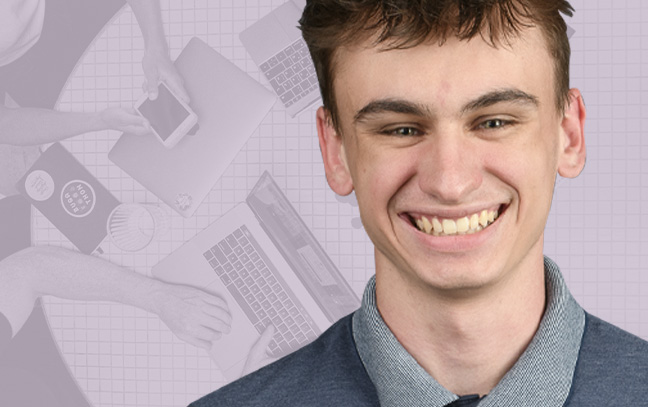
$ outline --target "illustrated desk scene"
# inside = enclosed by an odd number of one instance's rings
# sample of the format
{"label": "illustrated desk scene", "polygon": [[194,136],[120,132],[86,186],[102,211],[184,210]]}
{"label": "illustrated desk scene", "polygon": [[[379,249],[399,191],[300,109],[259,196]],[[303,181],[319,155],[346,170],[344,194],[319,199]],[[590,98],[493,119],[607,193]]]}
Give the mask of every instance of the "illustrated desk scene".
{"label": "illustrated desk scene", "polygon": [[[166,68],[183,79],[174,84],[160,67],[158,83],[147,83],[148,38],[143,37],[137,2],[112,0],[101,4],[88,30],[81,32],[77,54],[52,51],[50,57],[69,60],[68,68],[59,68],[61,82],[39,79],[52,85],[50,108],[59,112],[98,113],[134,122],[107,129],[88,129],[79,135],[18,150],[9,143],[0,150],[2,172],[13,162],[23,163],[12,179],[15,190],[1,190],[6,209],[14,198],[27,203],[0,216],[0,253],[11,253],[9,246],[24,240],[23,247],[61,247],[137,277],[136,284],[162,281],[165,287],[189,287],[206,292],[205,301],[232,317],[225,332],[188,338],[180,316],[143,298],[123,299],[138,288],[120,285],[120,279],[98,282],[115,297],[66,299],[51,293],[35,303],[66,372],[88,406],[184,406],[250,371],[250,351],[272,325],[263,359],[274,360],[309,343],[339,319],[357,309],[367,280],[374,274],[374,249],[365,232],[354,196],[336,196],[327,185],[316,130],[316,109],[322,104],[313,64],[297,25],[306,0],[160,0],[158,17],[173,65]],[[612,1],[589,2],[582,0],[572,2],[578,13],[568,21],[572,48],[571,86],[582,89],[588,107],[588,164],[579,179],[558,179],[545,237],[545,254],[560,264],[572,294],[586,310],[641,337],[648,338],[648,141],[641,132],[648,127],[648,70],[648,34],[641,34],[641,22],[648,18],[648,5],[613,5]],[[61,0],[33,0],[36,20],[44,12],[45,23],[40,41],[45,41],[51,14],[63,7]],[[13,97],[0,52],[0,86],[6,106],[25,106],[25,102]],[[18,217],[29,219],[30,233],[18,231]],[[93,9],[86,4],[76,17],[83,20]],[[154,101],[148,98],[152,88],[158,94]],[[150,130],[138,135],[140,123]],[[219,322],[223,313],[212,311]]]}

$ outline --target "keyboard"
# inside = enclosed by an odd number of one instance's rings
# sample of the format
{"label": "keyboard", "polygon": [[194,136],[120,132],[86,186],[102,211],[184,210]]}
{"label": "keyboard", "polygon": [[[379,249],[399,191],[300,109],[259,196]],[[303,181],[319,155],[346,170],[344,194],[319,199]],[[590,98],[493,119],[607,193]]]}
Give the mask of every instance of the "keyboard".
{"label": "keyboard", "polygon": [[315,69],[307,47],[303,39],[300,38],[296,41],[260,65],[262,71],[281,100],[284,106],[288,107],[295,103],[316,89],[318,85]]}
{"label": "keyboard", "polygon": [[319,333],[314,330],[315,324],[297,298],[274,268],[246,226],[242,226],[216,244],[209,250],[204,252],[203,255],[260,334],[272,323],[276,329],[267,353],[274,357],[281,357],[299,348],[315,339]]}

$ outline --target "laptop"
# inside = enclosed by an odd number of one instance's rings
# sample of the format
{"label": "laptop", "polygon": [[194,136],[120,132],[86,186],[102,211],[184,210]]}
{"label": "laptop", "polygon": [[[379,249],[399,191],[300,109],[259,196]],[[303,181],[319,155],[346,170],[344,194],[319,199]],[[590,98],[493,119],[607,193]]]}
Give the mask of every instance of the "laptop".
{"label": "laptop", "polygon": [[305,5],[305,0],[289,0],[241,32],[239,38],[249,54],[264,74],[292,118],[320,99],[320,93],[315,69],[307,47],[297,26]]}
{"label": "laptop", "polygon": [[200,204],[242,148],[276,101],[276,96],[200,39],[192,38],[175,61],[175,66],[184,80],[184,85],[191,99],[190,106],[198,117],[198,131],[193,135],[187,135],[171,149],[167,149],[151,134],[143,137],[123,134],[109,153],[109,159],[181,215],[185,217],[192,216]]}
{"label": "laptop", "polygon": [[152,272],[154,276],[168,282],[195,286],[217,294],[227,301],[232,317],[232,331],[214,343],[211,354],[227,378],[234,379],[239,377],[251,347],[269,324],[273,324],[277,330],[267,352],[272,356],[280,357],[309,343],[338,319],[356,310],[360,306],[358,298],[269,174],[265,171],[244,202],[236,206],[181,247],[153,267]]}

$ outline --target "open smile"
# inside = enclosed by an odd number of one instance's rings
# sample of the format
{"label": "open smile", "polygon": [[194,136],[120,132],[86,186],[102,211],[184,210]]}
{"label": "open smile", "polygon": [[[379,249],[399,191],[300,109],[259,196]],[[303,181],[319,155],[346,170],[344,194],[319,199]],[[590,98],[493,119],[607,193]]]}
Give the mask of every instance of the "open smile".
{"label": "open smile", "polygon": [[468,235],[480,232],[493,224],[506,209],[507,205],[502,204],[493,208],[489,208],[456,217],[417,213],[409,213],[405,214],[412,225],[419,231],[426,234],[436,236],[449,236]]}

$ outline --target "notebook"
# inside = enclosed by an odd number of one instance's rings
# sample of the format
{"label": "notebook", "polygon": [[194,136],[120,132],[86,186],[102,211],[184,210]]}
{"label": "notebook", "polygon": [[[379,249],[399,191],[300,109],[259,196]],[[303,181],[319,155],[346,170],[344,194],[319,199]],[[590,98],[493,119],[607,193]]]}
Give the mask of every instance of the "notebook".
{"label": "notebook", "polygon": [[232,315],[232,331],[214,343],[213,356],[227,378],[232,379],[239,377],[250,348],[269,323],[277,329],[268,350],[270,355],[280,357],[309,343],[334,322],[357,309],[359,305],[358,298],[270,175],[266,171],[248,195],[245,203],[241,203],[210,225],[191,240],[152,268],[153,275],[165,281],[201,287],[226,299]]}
{"label": "notebook", "polygon": [[78,160],[59,143],[54,143],[42,154],[16,186],[22,195],[34,206],[76,246],[83,253],[92,254],[107,235],[107,220],[110,214],[120,203]]}
{"label": "notebook", "polygon": [[286,108],[290,116],[294,117],[309,106],[320,100],[319,88],[314,66],[307,47],[297,26],[306,1],[289,0],[240,33],[239,38],[254,61],[259,67]]}
{"label": "notebook", "polygon": [[274,104],[276,97],[256,81],[198,38],[192,38],[175,61],[175,66],[184,80],[184,85],[191,99],[190,106],[198,117],[198,131],[193,135],[187,135],[171,149],[165,148],[152,134],[142,137],[126,134],[121,136],[109,153],[109,159],[182,216],[188,217],[192,215]]}

